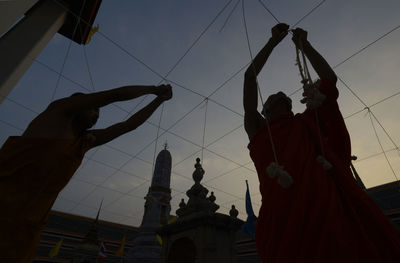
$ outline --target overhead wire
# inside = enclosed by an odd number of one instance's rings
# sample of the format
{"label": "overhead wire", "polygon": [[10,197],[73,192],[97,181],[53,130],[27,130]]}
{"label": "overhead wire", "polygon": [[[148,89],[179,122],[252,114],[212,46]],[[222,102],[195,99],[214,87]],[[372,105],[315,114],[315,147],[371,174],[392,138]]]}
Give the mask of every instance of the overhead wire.
{"label": "overhead wire", "polygon": [[386,135],[396,148],[398,148],[397,144],[394,141],[387,131],[383,126],[376,116],[375,116],[370,108],[369,109],[367,105],[351,88],[338,76],[339,81],[357,98],[365,107],[366,108],[367,108],[369,112],[374,118],[383,130],[384,131]]}
{"label": "overhead wire", "polygon": [[281,23],[268,7],[264,4],[262,0],[258,0],[259,2],[266,11],[274,18],[277,23]]}
{"label": "overhead wire", "polygon": [[[263,5],[264,7],[264,4],[260,1]],[[318,6],[322,4],[321,2]],[[306,17],[301,18],[304,19]],[[274,18],[276,18],[275,15]],[[323,0],[322,2],[324,2]],[[314,9],[316,9],[315,7]],[[273,14],[272,13],[272,15],[273,15]],[[279,21],[278,20],[278,22],[279,22]]]}
{"label": "overhead wire", "polygon": [[62,65],[60,70],[60,74],[58,76],[55,88],[54,89],[52,94],[51,101],[53,101],[58,87],[60,82],[61,76],[61,74],[63,71],[68,57],[72,43],[76,33],[79,23],[80,23],[81,15],[84,9],[86,2],[86,0],[84,0],[80,9],[79,16],[77,17],[77,21],[73,30],[72,35],[67,48],[67,51],[64,57]]}
{"label": "overhead wire", "polygon": [[351,55],[334,66],[333,69],[334,69],[340,66],[346,62],[362,52],[366,49],[374,44],[380,40],[384,38],[393,32],[399,29],[400,27],[400,25],[398,25],[393,28],[379,37],[373,41],[369,43]]}
{"label": "overhead wire", "polygon": [[221,33],[222,31],[225,27],[227,23],[231,17],[233,13],[236,9],[241,0],[237,0],[231,11],[228,15],[219,31]]}
{"label": "overhead wire", "polygon": [[375,135],[380,147],[390,169],[394,176],[397,182],[399,182],[399,180],[389,160],[387,156],[384,148],[379,137],[375,126],[371,115],[371,112],[368,108],[368,113],[371,123]]}
{"label": "overhead wire", "polygon": [[[386,135],[393,144],[398,149],[397,145],[387,131],[362,99],[338,76],[337,76],[339,81],[363,104],[365,108],[363,109],[368,109],[369,112],[374,118],[384,131]],[[398,25],[381,36],[379,37],[375,40],[363,47],[359,50],[333,67],[333,69],[334,69],[343,64],[366,49],[393,32],[400,28],[400,25]],[[326,1],[321,1],[318,5],[309,12],[294,25],[296,25],[306,17],[308,16],[315,10],[325,2]],[[265,5],[261,0],[259,0],[259,1],[266,11],[279,23],[280,23],[278,19],[276,17]],[[302,89],[297,89],[296,91],[289,95],[293,95]],[[388,162],[391,169],[393,169],[392,168],[389,162]],[[248,38],[247,32],[246,30],[246,34]],[[250,45],[248,44],[248,45],[250,49]]]}
{"label": "overhead wire", "polygon": [[[77,84],[76,81],[75,84]],[[38,63],[40,64],[39,61]],[[61,73],[60,76],[62,75]],[[52,71],[54,71],[53,69]],[[46,65],[46,67],[47,67],[47,66]],[[64,77],[64,76],[63,75],[63,77]],[[74,82],[73,81],[73,83],[74,83]],[[79,84],[78,83],[78,85],[79,85]]]}
{"label": "overhead wire", "polygon": [[[225,134],[216,139],[205,146],[205,148],[206,148],[217,142],[233,132],[237,130],[243,126],[243,124],[242,124]],[[116,150],[124,154],[132,157],[132,159],[137,159],[145,162],[151,165],[151,163],[146,161],[145,161],[137,156],[133,156],[129,153],[123,151],[110,145],[105,145],[105,147],[112,148],[110,149]],[[89,157],[85,157],[85,159],[95,162],[110,168],[113,169],[117,170],[121,168],[118,168],[98,160],[94,159],[90,156]],[[123,172],[134,177],[136,177],[145,181],[144,183],[151,181],[145,178],[144,178],[132,173],[125,170],[123,170]],[[213,180],[217,178],[227,174],[232,171],[237,169],[231,169],[233,170],[226,172],[222,174],[212,178],[211,180]],[[105,188],[109,190],[113,190],[113,189],[106,187],[101,184],[91,184],[95,186],[99,186],[99,188]],[[234,163],[239,166],[237,168],[241,168],[249,164],[249,162],[244,164],[240,164],[235,162]],[[172,173],[175,174],[186,179],[191,180],[191,179],[185,176],[179,174],[175,172]],[[189,140],[178,135],[174,133],[171,133],[174,135],[180,137],[180,138],[190,142]],[[220,156],[221,157],[223,156],[221,155],[220,155],[214,152],[215,151],[210,151],[210,152]],[[222,190],[214,187],[214,189],[219,190],[217,191],[222,191]],[[251,171],[255,173],[256,172],[250,169],[249,171]],[[196,146],[200,147],[199,145],[195,144]],[[23,131],[23,128],[19,130]],[[231,159],[225,159],[229,161]],[[80,169],[84,168],[82,167],[82,165]],[[232,195],[236,197],[238,196],[234,195]],[[107,179],[103,181],[105,182]],[[203,182],[206,183],[208,182]]]}
{"label": "overhead wire", "polygon": [[[362,158],[359,158],[353,162],[359,162],[367,160],[380,155],[383,154],[382,150],[381,152],[373,154],[370,155]],[[389,149],[384,151],[386,153],[398,150],[397,148],[393,148]]]}
{"label": "overhead wire", "polygon": [[207,120],[207,115],[208,103],[208,99],[205,99],[205,106],[204,106],[205,108],[203,129],[202,141],[201,150],[201,164],[203,164],[203,158],[204,146],[206,130]]}
{"label": "overhead wire", "polygon": [[355,115],[356,115],[368,109],[369,108],[371,108],[379,104],[384,102],[385,101],[394,97],[400,95],[400,91],[398,92],[397,92],[376,102],[372,104],[367,107],[365,107],[357,111],[352,113],[345,117],[343,118],[346,119],[352,117]]}
{"label": "overhead wire", "polygon": [[327,1],[325,0],[323,0],[320,2],[307,13],[294,24],[290,27],[293,28],[294,28],[306,18],[311,14],[323,4]]}
{"label": "overhead wire", "polygon": [[[248,48],[251,60],[250,65],[253,71],[254,77],[255,77],[256,87],[258,91],[261,102],[261,105],[264,106],[264,103],[262,95],[261,90],[258,83],[257,74],[254,63],[252,62],[254,61],[251,48],[248,32],[245,13],[245,2],[246,1],[242,0],[242,9],[243,21],[247,43]],[[268,136],[271,146],[274,158],[276,164],[279,164],[277,156],[276,150],[271,131],[271,129],[269,121],[266,117],[265,120],[268,132]],[[274,15],[270,12],[272,16]],[[260,3],[264,4],[260,1]],[[274,18],[276,19],[275,15]]]}

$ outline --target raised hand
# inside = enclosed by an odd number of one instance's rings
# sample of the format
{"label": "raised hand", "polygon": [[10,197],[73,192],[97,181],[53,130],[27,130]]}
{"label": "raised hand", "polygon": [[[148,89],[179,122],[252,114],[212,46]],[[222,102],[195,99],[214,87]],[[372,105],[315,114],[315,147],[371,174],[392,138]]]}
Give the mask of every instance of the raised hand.
{"label": "raised hand", "polygon": [[307,35],[308,35],[307,31],[306,31],[301,28],[297,28],[293,30],[292,29],[293,35],[292,39],[296,46],[300,45],[300,43],[303,44],[306,40],[307,42]]}
{"label": "raised hand", "polygon": [[172,98],[172,89],[171,85],[161,85],[157,87],[157,90],[156,95],[160,97],[162,100],[166,101]]}
{"label": "raised hand", "polygon": [[282,23],[275,25],[271,30],[272,35],[271,39],[274,43],[276,45],[280,43],[286,36],[288,33],[289,25],[288,25],[284,23]]}

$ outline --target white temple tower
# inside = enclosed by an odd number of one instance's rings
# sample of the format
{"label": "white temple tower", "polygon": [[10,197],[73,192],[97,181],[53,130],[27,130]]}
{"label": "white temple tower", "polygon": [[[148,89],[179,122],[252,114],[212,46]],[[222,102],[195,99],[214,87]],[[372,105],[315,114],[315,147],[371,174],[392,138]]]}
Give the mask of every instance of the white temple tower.
{"label": "white temple tower", "polygon": [[145,210],[141,225],[139,228],[138,233],[133,242],[133,246],[128,253],[124,261],[128,263],[135,263],[139,262],[148,263],[159,263],[161,256],[161,246],[156,237],[156,230],[167,223],[170,215],[171,206],[170,205],[171,196],[170,183],[172,158],[170,153],[165,145],[165,149],[160,152],[157,157],[152,181],[148,193],[145,198]]}

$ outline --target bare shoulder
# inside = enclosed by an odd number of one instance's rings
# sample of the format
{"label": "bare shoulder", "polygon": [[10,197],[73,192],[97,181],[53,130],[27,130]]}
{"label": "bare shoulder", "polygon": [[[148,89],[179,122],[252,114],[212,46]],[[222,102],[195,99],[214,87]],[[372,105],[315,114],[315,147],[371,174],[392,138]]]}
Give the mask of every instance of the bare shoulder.
{"label": "bare shoulder", "polygon": [[24,132],[22,136],[26,137],[49,138],[64,138],[73,137],[71,127],[71,123],[72,119],[55,108],[49,105],[49,107],[32,120]]}

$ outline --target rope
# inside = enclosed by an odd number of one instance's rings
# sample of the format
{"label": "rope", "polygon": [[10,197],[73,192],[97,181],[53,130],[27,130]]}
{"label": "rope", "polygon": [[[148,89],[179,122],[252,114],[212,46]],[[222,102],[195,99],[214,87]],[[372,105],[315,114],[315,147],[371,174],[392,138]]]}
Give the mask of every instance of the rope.
{"label": "rope", "polygon": [[381,36],[377,38],[377,39],[363,47],[359,50],[339,63],[332,68],[334,69],[338,67],[346,62],[366,49],[377,42],[390,34],[395,31],[399,29],[400,29],[400,25],[398,25]]}
{"label": "rope", "polygon": [[94,93],[96,91],[95,88],[93,79],[89,65],[88,59],[86,51],[85,45],[83,45],[83,52],[87,68],[90,80],[91,86]]}
{"label": "rope", "polygon": [[[252,67],[256,82],[256,84],[260,98],[262,105],[264,105],[264,104],[260,88],[258,82],[256,70],[253,61],[253,57],[251,49],[246,20],[244,0],[242,0],[242,9],[243,19],[245,30],[246,38],[249,52],[251,59],[251,67]],[[271,147],[273,152],[275,163],[279,165],[278,160],[276,152],[276,149],[273,140],[269,122],[267,118],[265,118],[267,126],[269,141],[270,139]]]}
{"label": "rope", "polygon": [[234,6],[231,11],[228,15],[219,31],[221,33],[223,29],[224,29],[226,25],[233,13],[236,9],[241,0],[237,0],[236,4]]}
{"label": "rope", "polygon": [[205,136],[207,120],[207,114],[208,104],[208,100],[206,97],[205,102],[205,109],[204,118],[203,133],[202,140],[201,157],[201,164],[203,164],[203,154],[204,148]]}
{"label": "rope", "polygon": [[379,125],[387,136],[394,146],[395,148],[399,149],[398,145],[397,145],[388,133],[387,131],[380,122],[372,111],[370,111],[370,113],[374,118]]}
{"label": "rope", "polygon": [[307,17],[312,13],[324,3],[327,1],[325,0],[323,0],[313,8],[306,14],[293,25],[292,28],[293,28],[303,21],[306,17]]}
{"label": "rope", "polygon": [[377,140],[383,153],[386,160],[393,174],[396,179],[396,181],[400,181],[399,180],[388,158],[379,137],[377,133],[376,128],[373,121],[371,111],[368,109],[369,116],[371,123],[372,126]]}
{"label": "rope", "polygon": [[[376,153],[365,157],[360,159],[358,159],[354,162],[359,162],[367,160],[380,155],[384,153],[382,152],[378,152],[380,153]],[[385,151],[386,153],[398,150],[397,148],[393,148],[389,149]]]}
{"label": "rope", "polygon": [[[296,57],[297,63],[300,73],[302,80],[303,85],[313,85],[312,79],[309,70],[308,71],[307,60],[304,51],[302,43],[300,41],[300,49],[296,47]],[[320,125],[319,117],[317,107],[315,110],[314,108],[316,123],[318,133],[320,148],[322,156],[325,157],[325,154],[323,140]],[[300,52],[303,60],[304,69],[302,66],[299,58],[299,54]]]}
{"label": "rope", "polygon": [[[259,0],[259,2],[268,13],[274,18],[277,23],[281,23],[280,22],[277,18],[268,8],[261,0]],[[245,0],[241,0],[243,1]]]}
{"label": "rope", "polygon": [[62,66],[57,80],[55,89],[54,89],[52,94],[51,101],[53,101],[58,87],[60,82],[62,72],[63,72],[66,62],[67,58],[69,54],[72,43],[77,29],[81,19],[81,15],[85,6],[86,2],[86,0],[84,0],[84,1],[81,7],[79,15],[77,18],[77,22],[74,28],[71,39],[70,39],[66,54],[65,54]]}
{"label": "rope", "polygon": [[[395,147],[398,148],[397,144],[394,141],[387,131],[383,126],[378,119],[373,113],[363,100],[343,81],[339,76],[338,78],[343,85],[361,102],[370,113],[374,118],[383,130],[386,135]],[[390,95],[389,98],[391,97]]]}
{"label": "rope", "polygon": [[155,141],[155,147],[153,157],[152,171],[151,175],[153,176],[155,168],[155,164],[156,156],[157,147],[159,136],[161,123],[164,110],[164,103],[163,101],[161,108],[161,110],[159,120],[157,131],[157,133]]}

